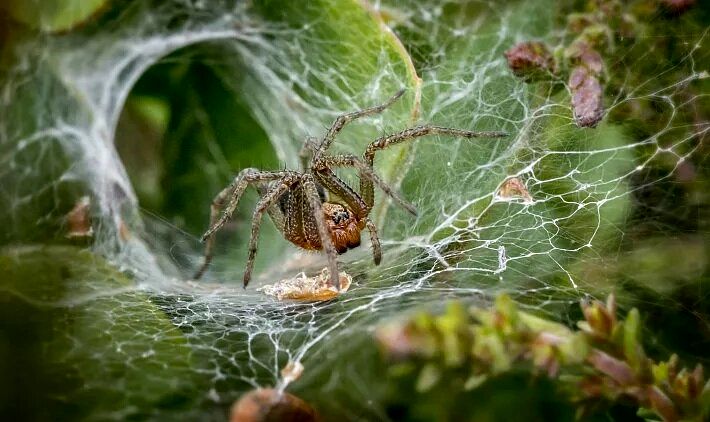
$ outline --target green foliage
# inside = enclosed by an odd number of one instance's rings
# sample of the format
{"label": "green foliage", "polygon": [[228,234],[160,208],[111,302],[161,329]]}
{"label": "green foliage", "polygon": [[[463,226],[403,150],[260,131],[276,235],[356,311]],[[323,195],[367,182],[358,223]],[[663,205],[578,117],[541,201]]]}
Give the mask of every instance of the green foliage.
{"label": "green foliage", "polygon": [[132,279],[90,252],[69,246],[18,246],[3,249],[0,255],[0,271],[3,275],[0,293],[0,371],[3,375],[0,384],[0,413],[30,420],[106,418],[113,414],[126,418],[146,418],[164,411],[183,412],[196,404],[196,398],[193,394],[196,379],[189,346],[179,331],[145,293],[135,290]]}
{"label": "green foliage", "polygon": [[[522,370],[554,379],[557,388],[567,394],[567,398],[578,406],[577,417],[589,417],[591,412],[600,410],[601,401],[612,403],[628,399],[639,409],[639,413],[668,421],[704,421],[710,414],[710,380],[705,379],[702,365],[698,364],[693,371],[679,367],[677,355],[673,355],[669,360],[656,363],[646,357],[642,343],[638,310],[632,309],[625,320],[617,320],[614,295],[610,296],[606,302],[581,303],[585,320],[578,322],[579,331],[574,331],[562,324],[552,322],[523,311],[506,295],[497,297],[494,307],[465,309],[460,303],[452,303],[442,315],[421,313],[406,320],[380,326],[376,335],[385,356],[392,361],[391,373],[401,377],[416,372],[415,390],[424,394],[438,385],[455,395],[468,391],[460,400],[476,395],[479,388],[490,380],[515,370]],[[458,410],[452,407],[449,414],[440,415],[438,419],[451,420]]]}
{"label": "green foliage", "polygon": [[81,24],[106,7],[109,0],[28,0],[9,0],[0,7],[5,9],[12,18],[42,32],[56,32],[69,30]]}

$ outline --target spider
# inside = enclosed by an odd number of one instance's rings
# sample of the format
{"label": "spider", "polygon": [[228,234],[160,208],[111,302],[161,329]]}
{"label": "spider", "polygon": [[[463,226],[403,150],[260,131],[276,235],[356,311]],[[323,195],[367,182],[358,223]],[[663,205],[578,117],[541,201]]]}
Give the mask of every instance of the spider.
{"label": "spider", "polygon": [[[257,249],[258,236],[263,215],[267,213],[286,240],[306,250],[323,251],[327,254],[331,285],[340,289],[336,256],[359,246],[361,233],[366,227],[369,232],[375,266],[381,262],[382,253],[376,226],[369,217],[374,204],[374,189],[375,185],[410,213],[416,216],[416,208],[386,184],[373,170],[375,153],[390,146],[431,134],[440,134],[466,138],[487,137],[504,137],[507,133],[495,131],[476,132],[424,124],[376,139],[366,148],[363,158],[348,154],[332,155],[327,154],[336,137],[347,124],[357,119],[381,113],[405,93],[402,89],[383,104],[340,115],[329,128],[322,139],[307,138],[300,152],[303,170],[264,171],[253,168],[245,168],[212,200],[209,227],[201,239],[205,246],[203,263],[194,275],[194,279],[199,279],[205,272],[213,256],[214,236],[232,216],[243,193],[249,184],[254,184],[261,197],[253,214],[247,261],[243,279],[245,289],[250,281]],[[359,177],[359,193],[350,187],[332,171],[339,167],[355,168]],[[329,194],[336,196],[339,201],[329,199]]]}

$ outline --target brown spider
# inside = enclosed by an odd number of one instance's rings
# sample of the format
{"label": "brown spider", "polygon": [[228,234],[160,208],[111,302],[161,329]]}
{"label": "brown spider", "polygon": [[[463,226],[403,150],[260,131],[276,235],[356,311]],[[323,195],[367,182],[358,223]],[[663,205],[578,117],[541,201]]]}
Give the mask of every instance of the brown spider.
{"label": "brown spider", "polygon": [[[194,279],[200,278],[208,267],[213,255],[214,235],[231,217],[243,192],[250,183],[254,183],[261,196],[253,215],[248,258],[243,279],[245,288],[250,280],[257,248],[258,235],[263,214],[267,212],[278,229],[289,242],[308,250],[325,251],[328,259],[331,283],[340,289],[336,256],[360,245],[360,233],[365,228],[369,230],[373,251],[374,264],[378,265],[381,260],[381,249],[376,227],[368,216],[374,205],[374,184],[380,188],[396,202],[415,216],[416,208],[402,198],[374,173],[373,164],[375,153],[392,145],[430,134],[444,134],[467,138],[482,137],[503,137],[506,133],[494,131],[475,132],[429,125],[418,126],[376,139],[367,148],[362,159],[352,155],[330,155],[326,154],[337,135],[347,123],[360,118],[380,113],[404,95],[403,89],[383,104],[339,116],[321,139],[307,138],[300,154],[304,171],[263,171],[252,168],[243,169],[229,185],[216,196],[211,205],[210,225],[200,241],[205,242],[204,262],[195,274]],[[352,167],[358,171],[360,182],[360,193],[356,192],[333,173],[333,167]],[[330,201],[326,192],[332,193],[345,203]],[[312,154],[310,166],[307,158]]]}

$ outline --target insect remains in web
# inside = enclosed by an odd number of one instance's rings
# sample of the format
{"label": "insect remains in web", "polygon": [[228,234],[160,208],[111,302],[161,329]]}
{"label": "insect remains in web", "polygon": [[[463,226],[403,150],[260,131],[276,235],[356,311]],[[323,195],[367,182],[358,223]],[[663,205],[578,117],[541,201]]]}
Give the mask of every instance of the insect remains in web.
{"label": "insect remains in web", "polygon": [[[243,279],[245,288],[250,281],[257,251],[260,226],[266,212],[286,240],[306,250],[323,251],[328,258],[329,282],[337,290],[341,288],[337,260],[337,256],[359,246],[362,230],[367,229],[370,235],[374,264],[379,265],[383,256],[376,226],[369,217],[374,205],[374,187],[378,187],[397,204],[416,217],[416,208],[404,199],[375,173],[373,166],[376,153],[391,146],[429,135],[445,135],[467,138],[494,138],[506,136],[502,131],[470,131],[431,125],[420,125],[378,138],[368,145],[362,158],[347,154],[329,155],[328,151],[343,128],[352,121],[381,113],[405,93],[401,90],[383,104],[340,115],[333,123],[322,138],[307,138],[301,151],[302,170],[265,171],[253,168],[243,169],[229,185],[216,195],[211,204],[210,225],[201,240],[205,245],[203,263],[192,278],[199,279],[205,272],[213,258],[214,236],[232,216],[244,191],[250,184],[255,186],[261,197],[253,213],[247,261]],[[355,168],[359,179],[359,190],[353,189],[335,174],[334,168]],[[340,200],[330,200],[331,195]]]}
{"label": "insect remains in web", "polygon": [[275,297],[279,300],[289,300],[306,302],[319,301],[326,301],[332,299],[348,290],[352,282],[352,277],[344,272],[339,273],[339,285],[332,284],[330,274],[328,268],[324,268],[319,274],[309,277],[303,272],[293,278],[280,281],[272,285],[265,285],[257,289],[258,290],[269,296]]}

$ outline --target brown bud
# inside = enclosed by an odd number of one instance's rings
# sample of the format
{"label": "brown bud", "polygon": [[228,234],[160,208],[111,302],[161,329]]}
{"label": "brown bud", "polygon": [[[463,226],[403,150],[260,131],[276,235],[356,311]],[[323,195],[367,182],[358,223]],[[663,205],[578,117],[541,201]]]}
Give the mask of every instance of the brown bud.
{"label": "brown bud", "polygon": [[598,350],[593,350],[587,358],[588,362],[596,369],[609,377],[621,385],[631,385],[635,380],[634,373],[627,363],[615,358],[612,356]]}
{"label": "brown bud", "polygon": [[576,124],[580,127],[595,127],[603,117],[604,113],[602,102],[602,87],[597,77],[593,75],[587,67],[581,65],[574,68],[569,79],[569,84],[572,94],[572,106]]}
{"label": "brown bud", "polygon": [[679,419],[672,401],[656,386],[649,386],[646,391],[646,394],[654,411],[663,418],[664,421],[678,421]]}
{"label": "brown bud", "polygon": [[690,399],[696,399],[702,392],[705,382],[703,372],[703,367],[701,364],[697,364],[694,370],[689,377],[688,394]]}
{"label": "brown bud", "polygon": [[595,301],[590,304],[582,302],[582,310],[589,327],[591,331],[589,333],[601,338],[608,338],[612,333],[615,323],[615,318],[607,309],[604,304],[598,301]]}
{"label": "brown bud", "polygon": [[579,41],[574,43],[567,49],[566,54],[573,65],[580,65],[586,67],[593,75],[598,76],[603,72],[603,61],[600,53],[586,42],[582,41]]}
{"label": "brown bud", "polygon": [[532,41],[518,44],[505,52],[508,65],[515,75],[522,78],[528,82],[547,78],[551,74],[556,72],[556,68],[554,58],[545,44],[541,42]]}
{"label": "brown bud", "polygon": [[230,418],[230,422],[305,422],[320,421],[319,416],[311,406],[301,399],[291,394],[268,388],[270,389],[259,389],[248,392],[237,401],[232,408]]}

